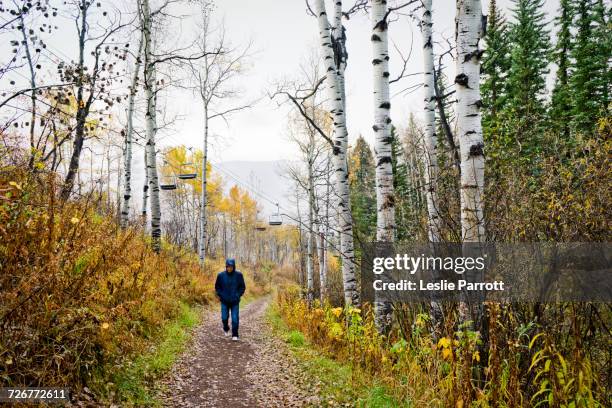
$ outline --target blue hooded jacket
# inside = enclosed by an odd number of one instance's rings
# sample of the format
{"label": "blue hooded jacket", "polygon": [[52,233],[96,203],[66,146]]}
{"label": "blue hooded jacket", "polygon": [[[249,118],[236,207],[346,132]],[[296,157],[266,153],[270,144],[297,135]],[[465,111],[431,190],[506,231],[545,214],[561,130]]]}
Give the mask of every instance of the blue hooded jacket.
{"label": "blue hooded jacket", "polygon": [[217,275],[215,286],[215,290],[222,303],[231,306],[239,303],[241,297],[244,293],[246,289],[243,274],[236,269],[234,259],[226,259],[226,266],[233,266],[234,270],[231,274],[224,270]]}

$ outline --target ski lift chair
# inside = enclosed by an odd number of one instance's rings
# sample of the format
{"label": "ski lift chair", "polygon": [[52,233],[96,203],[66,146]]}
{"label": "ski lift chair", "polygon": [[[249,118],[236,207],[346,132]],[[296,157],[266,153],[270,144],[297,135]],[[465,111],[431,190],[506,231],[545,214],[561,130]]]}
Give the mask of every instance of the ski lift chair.
{"label": "ski lift chair", "polygon": [[277,206],[277,210],[276,214],[270,215],[269,220],[269,225],[272,226],[278,226],[283,224],[282,218],[280,214],[279,207],[278,203]]}
{"label": "ski lift chair", "polygon": [[162,178],[162,183],[160,185],[160,189],[166,191],[171,190],[175,190],[177,189],[177,185],[175,179],[172,177],[167,177],[163,179]]}
{"label": "ski lift chair", "polygon": [[185,180],[194,179],[197,177],[197,173],[189,172],[188,173],[188,169],[184,169],[186,168],[193,167],[193,163],[185,163],[181,165],[181,170],[178,176],[179,180]]}

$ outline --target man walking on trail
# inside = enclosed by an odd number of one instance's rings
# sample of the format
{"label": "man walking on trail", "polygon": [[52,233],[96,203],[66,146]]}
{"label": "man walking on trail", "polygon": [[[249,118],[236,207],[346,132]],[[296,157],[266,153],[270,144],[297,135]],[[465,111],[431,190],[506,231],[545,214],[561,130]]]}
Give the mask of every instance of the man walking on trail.
{"label": "man walking on trail", "polygon": [[239,325],[239,303],[241,298],[245,291],[245,284],[243,276],[241,272],[235,270],[235,259],[226,259],[226,270],[219,273],[216,278],[215,289],[217,296],[221,303],[221,316],[225,337],[230,335],[228,322],[229,316],[231,311],[231,321],[232,319],[231,333],[233,341],[238,341],[239,337],[238,333]]}

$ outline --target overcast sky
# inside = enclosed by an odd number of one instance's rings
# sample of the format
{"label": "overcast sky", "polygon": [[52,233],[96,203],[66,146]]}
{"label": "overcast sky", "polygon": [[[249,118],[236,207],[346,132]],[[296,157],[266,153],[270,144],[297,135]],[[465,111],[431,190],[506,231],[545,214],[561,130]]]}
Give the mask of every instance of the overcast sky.
{"label": "overcast sky", "polygon": [[[307,14],[304,0],[218,0],[217,17],[224,19],[228,36],[236,45],[253,39],[256,52],[252,59],[252,68],[240,85],[253,97],[264,95],[272,84],[284,78],[294,78],[301,62],[307,57],[311,49],[318,46],[316,19]],[[235,115],[228,128],[222,121],[212,124],[212,130],[219,136],[213,143],[211,161],[245,160],[270,160],[291,159],[296,150],[286,139],[287,107],[280,108],[266,97],[250,111]],[[351,141],[361,134],[370,142],[374,140],[371,129],[373,117],[370,27],[368,16],[361,14],[346,22],[349,58],[347,77],[348,124]],[[390,37],[405,55],[413,48],[407,73],[422,72],[421,38],[417,25],[406,16],[390,25]],[[421,81],[421,76],[413,76],[393,85],[391,94],[397,94],[392,101],[392,119],[400,126],[406,123],[410,111],[418,115],[422,108],[421,90],[408,94],[401,94],[400,91]],[[177,139],[186,144],[199,146],[201,127],[200,104],[186,96],[182,109],[190,117],[181,124]],[[433,17],[436,41],[454,37],[454,0],[434,0],[434,13]],[[392,49],[391,69],[392,77],[396,77],[401,68],[401,60]],[[558,7],[558,0],[546,0],[545,8],[551,20]],[[500,0],[499,5],[510,15],[511,0]],[[448,74],[450,78],[454,78],[454,67],[450,64]]]}

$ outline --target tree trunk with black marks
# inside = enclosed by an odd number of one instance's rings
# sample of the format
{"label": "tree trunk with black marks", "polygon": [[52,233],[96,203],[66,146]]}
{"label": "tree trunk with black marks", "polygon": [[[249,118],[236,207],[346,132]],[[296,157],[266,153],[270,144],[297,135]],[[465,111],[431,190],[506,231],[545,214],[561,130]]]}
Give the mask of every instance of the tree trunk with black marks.
{"label": "tree trunk with black marks", "polygon": [[314,136],[310,131],[311,139],[308,148],[308,170],[308,228],[307,245],[307,300],[309,304],[312,304],[314,297],[314,263],[315,239],[315,207],[316,205],[315,200],[314,183],[312,150],[314,149]]}
{"label": "tree trunk with black marks", "polygon": [[202,177],[201,184],[200,232],[199,243],[199,257],[201,265],[203,266],[206,258],[206,243],[207,215],[206,211],[207,201],[207,164],[208,142],[209,125],[208,116],[209,116],[208,109],[208,103],[204,100],[204,126],[203,149],[203,154],[201,166]]}
{"label": "tree trunk with black marks", "polygon": [[326,11],[324,0],[315,0],[314,9],[318,23],[320,43],[325,66],[327,86],[332,106],[331,112],[334,124],[334,145],[332,158],[335,170],[336,190],[339,200],[338,208],[339,216],[340,244],[345,305],[359,305],[359,293],[355,273],[353,226],[349,195],[347,154],[348,140],[348,134],[346,123],[344,72],[346,65],[347,56],[345,48],[345,35],[338,9],[342,9],[342,2],[338,0],[335,4],[336,16],[334,20],[338,26],[333,27],[333,34]]}
{"label": "tree trunk with black marks", "polygon": [[148,184],[150,197],[151,221],[151,230],[152,244],[154,251],[159,252],[161,248],[161,218],[160,191],[156,160],[156,139],[157,125],[156,104],[157,100],[156,77],[156,71],[155,62],[153,58],[153,46],[151,13],[149,4],[149,0],[142,0],[143,24],[144,48],[144,80],[145,96],[147,101],[147,105],[145,117],[147,141],[146,143],[147,155],[147,164]]}
{"label": "tree trunk with black marks", "polygon": [[84,143],[85,135],[85,126],[93,98],[93,89],[90,93],[88,100],[84,102],[85,72],[85,58],[86,34],[88,29],[87,16],[90,3],[85,0],[80,0],[80,6],[81,20],[80,27],[76,24],[79,31],[79,59],[77,67],[76,78],[77,93],[76,98],[77,103],[76,122],[72,153],[68,169],[60,195],[62,201],[66,201],[70,196],[74,187],[74,183],[79,167],[80,158]]}
{"label": "tree trunk with black marks", "polygon": [[326,271],[327,265],[326,256],[326,249],[325,226],[320,224],[319,229],[318,251],[319,253],[319,279],[320,285],[319,298],[322,305],[326,299],[327,285],[327,275]]}
{"label": "tree trunk with black marks", "polygon": [[[461,225],[463,248],[463,256],[470,257],[479,256],[478,244],[485,242],[485,230],[483,214],[484,168],[484,146],[481,122],[480,69],[480,60],[482,52],[479,48],[479,41],[481,37],[482,13],[480,0],[457,0],[456,30],[457,52],[457,75],[455,79],[457,98],[457,130],[460,146],[461,171],[460,182]],[[481,330],[483,304],[479,296],[465,293],[459,305],[459,317],[464,329],[477,331]],[[468,272],[464,277],[469,281],[481,281],[483,277],[477,276],[475,272]],[[475,375],[480,377],[477,369]],[[483,336],[487,333],[481,332]]]}
{"label": "tree trunk with black marks", "polygon": [[483,215],[484,162],[484,146],[481,122],[480,69],[480,60],[482,52],[479,48],[479,42],[481,34],[482,10],[480,0],[457,0],[457,75],[455,79],[457,99],[457,130],[460,143],[461,175],[461,221],[463,242],[485,242],[485,229]]}
{"label": "tree trunk with black marks", "polygon": [[148,160],[148,153],[145,145],[144,153],[145,177],[143,188],[143,191],[141,213],[141,221],[143,228],[146,228],[147,217],[147,213],[149,194],[149,183]]}
{"label": "tree trunk with black marks", "polygon": [[327,284],[327,272],[329,240],[329,212],[331,196],[331,185],[330,181],[331,157],[328,157],[326,167],[326,174],[325,212],[323,221],[320,224],[320,246],[319,267],[320,289],[320,298],[321,304],[323,304],[328,295]]}
{"label": "tree trunk with black marks", "polygon": [[[373,70],[374,122],[373,128],[375,139],[374,149],[376,164],[377,231],[376,236],[378,242],[390,243],[394,241],[395,229],[395,205],[392,162],[392,138],[391,131],[389,79],[388,28],[387,16],[388,6],[386,0],[372,0],[371,8],[372,36],[371,37],[373,56],[372,62]],[[382,302],[375,299],[374,303],[376,324],[379,331],[384,333],[389,326],[392,315],[391,304],[387,302]]]}
{"label": "tree trunk with black marks", "polygon": [[424,165],[425,186],[428,216],[428,233],[429,241],[437,243],[440,239],[440,220],[438,212],[437,195],[437,176],[438,172],[437,157],[437,141],[435,113],[436,103],[433,45],[432,38],[432,0],[423,0],[423,12],[420,23],[420,29],[422,37],[423,46],[424,68],[423,80],[424,98],[424,133],[423,137],[424,155]]}
{"label": "tree trunk with black marks", "polygon": [[121,223],[122,227],[127,226],[129,214],[131,195],[132,158],[132,149],[134,128],[133,121],[135,106],[135,100],[138,88],[138,82],[141,65],[141,61],[143,46],[143,39],[141,35],[133,73],[128,101],[127,116],[127,122],[125,140],[123,187],[123,198],[121,212]]}

